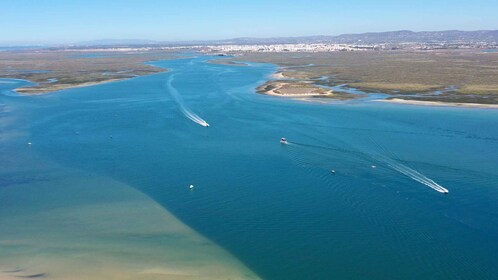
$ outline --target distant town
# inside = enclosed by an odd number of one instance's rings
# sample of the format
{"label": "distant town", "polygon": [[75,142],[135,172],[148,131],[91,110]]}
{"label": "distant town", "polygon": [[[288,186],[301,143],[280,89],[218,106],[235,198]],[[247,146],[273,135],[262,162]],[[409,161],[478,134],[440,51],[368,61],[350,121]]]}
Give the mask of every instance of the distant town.
{"label": "distant town", "polygon": [[0,46],[0,50],[15,50],[70,51],[95,52],[138,52],[192,50],[213,54],[262,53],[309,52],[370,51],[382,51],[405,50],[409,51],[467,49],[498,49],[498,30],[484,30],[480,31],[431,31],[424,32],[400,31],[354,34],[345,34],[337,36],[318,36],[296,37],[266,38],[239,38],[223,40],[170,42],[143,40],[97,40],[64,45],[40,46],[31,47],[27,46]]}
{"label": "distant town", "polygon": [[221,45],[199,46],[198,47],[201,51],[209,53],[213,52],[227,53],[242,52],[323,52],[348,51],[368,51],[374,50],[378,51],[387,50],[429,50],[452,49],[498,49],[498,45],[486,43],[452,43],[451,44],[439,43],[435,44],[431,43],[419,43],[383,44],[279,44],[257,45]]}
{"label": "distant town", "polygon": [[[261,53],[305,52],[307,53],[320,52],[359,51],[382,51],[405,50],[438,50],[461,49],[481,49],[498,50],[498,43],[481,42],[473,43],[466,42],[456,43],[412,43],[408,42],[406,43],[354,44],[320,43],[273,44],[225,44],[203,45],[179,45],[173,46],[155,45],[139,46],[135,45],[125,46],[74,46],[55,48],[51,49],[58,51],[105,52],[138,52],[161,51],[194,50],[206,53],[224,55],[239,53],[252,53],[256,52]],[[42,50],[47,52],[47,49]]]}

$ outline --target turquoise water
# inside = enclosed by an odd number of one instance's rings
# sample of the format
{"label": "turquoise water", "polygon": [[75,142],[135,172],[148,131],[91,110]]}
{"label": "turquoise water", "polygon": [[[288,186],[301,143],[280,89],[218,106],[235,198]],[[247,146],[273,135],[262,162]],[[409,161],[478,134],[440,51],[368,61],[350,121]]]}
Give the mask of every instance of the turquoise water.
{"label": "turquoise water", "polygon": [[[112,179],[133,187],[158,203],[195,230],[230,252],[263,279],[495,279],[498,269],[498,110],[408,106],[373,102],[335,103],[325,104],[291,100],[255,94],[255,87],[265,81],[276,69],[274,65],[251,64],[247,67],[210,64],[211,56],[153,62],[172,71],[125,81],[31,97],[24,97],[7,94],[0,96],[0,117],[10,122],[2,127],[2,161],[31,153],[61,165]],[[0,172],[0,183],[10,187],[27,176],[13,176],[13,172]],[[7,93],[18,84],[2,80],[0,92]],[[434,184],[448,189],[450,194],[443,194],[434,189]],[[287,137],[289,145],[279,144],[280,137]]]}

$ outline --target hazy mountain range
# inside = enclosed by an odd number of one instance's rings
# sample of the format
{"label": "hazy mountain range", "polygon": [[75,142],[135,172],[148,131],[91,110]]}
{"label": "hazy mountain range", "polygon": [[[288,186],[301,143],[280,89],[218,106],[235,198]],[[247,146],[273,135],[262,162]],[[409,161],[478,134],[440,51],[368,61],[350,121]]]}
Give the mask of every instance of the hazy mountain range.
{"label": "hazy mountain range", "polygon": [[[257,38],[245,37],[222,40],[212,40],[172,41],[163,41],[132,39],[108,39],[79,42],[70,46],[82,47],[105,46],[143,46],[148,45],[152,46],[163,45],[192,45],[223,44],[276,44],[315,43],[344,43],[351,44],[355,43],[362,44],[371,44],[390,43],[394,44],[407,43],[477,43],[498,44],[498,30],[460,31],[456,30],[442,31],[430,31],[416,32],[405,30],[400,31],[380,32],[376,32],[356,34],[345,34],[334,36],[319,35],[315,36],[290,37]],[[0,44],[0,46],[13,46],[13,44]],[[35,44],[28,44],[32,46]],[[63,46],[59,44],[56,46]]]}
{"label": "hazy mountain range", "polygon": [[378,32],[355,34],[344,34],[336,36],[328,36],[322,35],[314,36],[292,37],[257,38],[245,37],[222,40],[188,41],[164,41],[142,40],[97,40],[77,43],[78,46],[98,46],[121,45],[193,45],[216,44],[280,44],[287,43],[291,44],[296,43],[362,43],[368,44],[389,43],[397,44],[402,43],[473,43],[482,42],[490,44],[498,44],[498,30],[462,31],[455,30],[443,31],[430,31],[416,32],[405,30],[400,31]]}

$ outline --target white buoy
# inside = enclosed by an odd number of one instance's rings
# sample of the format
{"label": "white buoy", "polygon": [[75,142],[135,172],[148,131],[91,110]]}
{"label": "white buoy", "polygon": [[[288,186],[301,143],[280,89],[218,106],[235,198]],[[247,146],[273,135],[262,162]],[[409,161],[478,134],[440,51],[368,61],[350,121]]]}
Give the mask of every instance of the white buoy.
{"label": "white buoy", "polygon": [[335,170],[331,170],[331,173],[335,174],[337,172]]}
{"label": "white buoy", "polygon": [[371,168],[376,168],[378,166],[372,165]]}
{"label": "white buoy", "polygon": [[190,189],[194,189],[194,185],[190,185],[189,187]]}
{"label": "white buoy", "polygon": [[28,142],[28,145],[32,145],[32,143],[30,142]]}

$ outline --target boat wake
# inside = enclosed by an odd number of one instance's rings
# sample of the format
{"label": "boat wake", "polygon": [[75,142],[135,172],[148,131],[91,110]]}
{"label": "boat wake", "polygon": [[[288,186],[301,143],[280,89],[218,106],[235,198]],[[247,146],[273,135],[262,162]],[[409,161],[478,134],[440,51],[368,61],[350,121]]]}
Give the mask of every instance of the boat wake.
{"label": "boat wake", "polygon": [[[350,149],[327,145],[327,146],[312,145],[303,143],[291,142],[285,139],[285,145],[292,145],[312,149],[319,149],[322,151],[317,156],[327,157],[330,161],[333,152],[333,156],[340,157],[343,165],[346,166],[349,164],[352,166],[360,164],[369,164],[370,168],[378,168],[373,162],[379,162],[404,175],[443,194],[449,193],[449,190],[445,188],[433,180],[412,168],[402,163],[402,161],[394,154],[372,140],[374,144],[383,151],[382,153],[376,152],[364,152],[352,148]],[[344,162],[351,156],[357,159],[349,163]],[[392,158],[388,156],[384,154],[390,154]]]}
{"label": "boat wake", "polygon": [[193,113],[187,109],[183,107],[181,107],[181,109],[185,116],[194,122],[200,125],[205,127],[209,127],[209,124],[204,120],[197,115]]}
{"label": "boat wake", "polygon": [[386,164],[393,169],[409,177],[414,180],[427,186],[441,193],[446,194],[450,192],[445,188],[431,179],[417,171],[390,158],[382,155],[376,155],[375,158],[380,161]]}
{"label": "boat wake", "polygon": [[[443,194],[448,194],[449,190],[445,188],[433,180],[424,175],[412,168],[404,164],[394,152],[390,151],[372,139],[370,139],[371,143],[375,145],[379,149],[384,152],[381,153],[375,152],[369,154],[372,158],[381,162],[385,164],[394,170],[399,172],[406,176]],[[390,157],[386,155],[392,155]]]}
{"label": "boat wake", "polygon": [[181,96],[176,88],[172,86],[172,82],[174,78],[174,74],[167,79],[166,85],[173,99],[179,106],[180,110],[184,115],[186,117],[192,121],[200,125],[205,127],[209,127],[210,125],[206,121],[186,107],[184,102]]}

